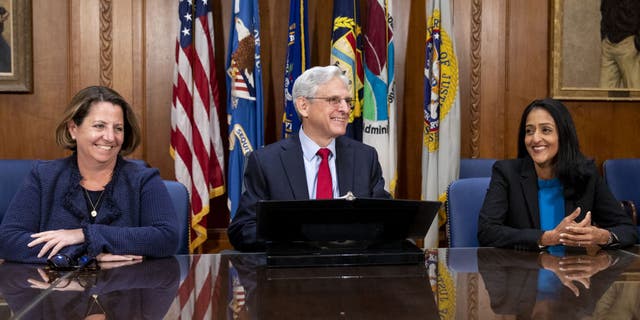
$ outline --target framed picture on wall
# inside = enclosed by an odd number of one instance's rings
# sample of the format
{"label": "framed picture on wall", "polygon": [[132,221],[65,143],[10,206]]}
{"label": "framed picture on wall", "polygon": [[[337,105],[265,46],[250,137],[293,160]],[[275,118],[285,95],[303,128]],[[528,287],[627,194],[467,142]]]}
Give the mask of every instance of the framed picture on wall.
{"label": "framed picture on wall", "polygon": [[[640,100],[640,29],[633,32],[620,31],[620,23],[630,10],[640,10],[640,1],[596,0],[551,0],[550,24],[551,48],[550,92],[553,98],[569,100]],[[639,11],[635,16],[640,15]]]}
{"label": "framed picture on wall", "polygon": [[31,92],[33,85],[32,58],[33,60],[32,45],[32,17],[31,8],[32,4],[31,0],[0,0],[0,92]]}

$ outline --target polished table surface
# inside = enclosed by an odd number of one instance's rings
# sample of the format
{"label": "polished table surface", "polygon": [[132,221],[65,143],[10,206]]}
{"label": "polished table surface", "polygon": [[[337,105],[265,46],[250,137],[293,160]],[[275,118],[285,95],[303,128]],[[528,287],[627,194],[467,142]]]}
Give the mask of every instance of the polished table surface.
{"label": "polished table surface", "polygon": [[530,318],[567,319],[638,319],[640,315],[640,246],[626,250],[590,252],[582,251],[543,253],[487,248],[434,249],[425,251],[425,264],[345,267],[268,268],[263,254],[215,254],[180,256],[131,264],[125,263],[102,265],[99,271],[54,272],[39,265],[29,265],[6,262],[0,264],[0,319],[334,319],[526,319]]}

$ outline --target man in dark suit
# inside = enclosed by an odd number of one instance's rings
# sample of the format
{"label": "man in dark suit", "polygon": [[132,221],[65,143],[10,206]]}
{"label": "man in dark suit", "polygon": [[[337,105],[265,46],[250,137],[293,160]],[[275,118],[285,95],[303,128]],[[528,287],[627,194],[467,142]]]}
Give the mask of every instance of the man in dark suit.
{"label": "man in dark suit", "polygon": [[[229,239],[235,248],[242,251],[258,251],[264,249],[264,242],[256,235],[256,205],[259,200],[304,200],[324,198],[335,198],[351,192],[355,197],[382,198],[390,198],[389,193],[384,190],[384,179],[375,149],[344,136],[353,102],[347,79],[337,66],[311,68],[303,73],[295,82],[292,93],[298,114],[302,120],[302,126],[298,134],[255,151],[249,156],[244,178],[245,190],[240,200],[238,211],[228,229]],[[320,154],[323,149],[328,149],[328,158],[323,159]],[[322,172],[323,166],[326,171],[326,176]]]}

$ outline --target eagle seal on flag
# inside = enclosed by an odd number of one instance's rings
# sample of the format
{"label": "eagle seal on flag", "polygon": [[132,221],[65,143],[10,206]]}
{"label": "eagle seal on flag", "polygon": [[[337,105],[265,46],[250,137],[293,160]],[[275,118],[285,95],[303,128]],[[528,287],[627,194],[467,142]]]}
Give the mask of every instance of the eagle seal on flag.
{"label": "eagle seal on flag", "polygon": [[244,24],[240,18],[236,18],[234,26],[238,37],[238,45],[236,49],[231,55],[231,66],[228,71],[230,77],[233,81],[231,93],[232,97],[232,104],[233,108],[237,108],[237,103],[239,98],[250,100],[255,100],[255,85],[253,82],[253,77],[255,61],[254,55],[255,49],[255,38]]}

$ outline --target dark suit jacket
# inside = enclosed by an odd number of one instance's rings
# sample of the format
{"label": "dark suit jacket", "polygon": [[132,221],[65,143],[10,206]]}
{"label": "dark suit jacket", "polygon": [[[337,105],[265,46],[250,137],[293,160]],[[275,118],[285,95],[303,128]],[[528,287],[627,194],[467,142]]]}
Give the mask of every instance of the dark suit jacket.
{"label": "dark suit jacket", "polygon": [[[528,158],[497,161],[494,165],[490,184],[479,216],[478,239],[481,246],[506,247],[524,249],[537,249],[537,242],[542,235],[539,212],[537,176],[532,159]],[[637,230],[633,225],[630,217],[624,213],[619,203],[611,193],[594,166],[583,193],[567,198],[565,191],[565,216],[571,214],[577,207],[581,207],[581,213],[577,220],[581,221],[589,210],[592,214],[592,223],[615,233],[619,240],[621,246],[633,245],[637,240]]]}
{"label": "dark suit jacket", "polygon": [[[298,135],[284,139],[253,152],[249,157],[244,176],[245,190],[240,200],[238,210],[228,229],[229,240],[236,249],[244,251],[262,250],[264,245],[262,241],[256,237],[256,205],[259,200],[309,200],[302,149]],[[345,194],[350,190],[356,197],[377,198],[390,198],[389,194],[384,190],[384,181],[376,150],[369,146],[343,136],[336,138],[336,169],[340,193]]]}

